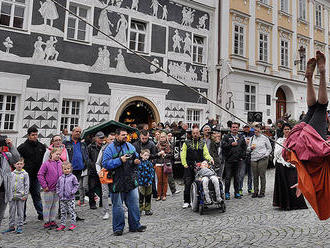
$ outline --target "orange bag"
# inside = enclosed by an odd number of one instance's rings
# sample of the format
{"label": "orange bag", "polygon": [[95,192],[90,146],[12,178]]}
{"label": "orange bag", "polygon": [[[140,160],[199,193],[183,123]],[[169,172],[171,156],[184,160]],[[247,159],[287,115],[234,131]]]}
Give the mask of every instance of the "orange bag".
{"label": "orange bag", "polygon": [[109,173],[110,173],[109,171],[104,168],[103,167],[99,173],[99,176],[101,184],[109,184],[113,183],[113,179]]}

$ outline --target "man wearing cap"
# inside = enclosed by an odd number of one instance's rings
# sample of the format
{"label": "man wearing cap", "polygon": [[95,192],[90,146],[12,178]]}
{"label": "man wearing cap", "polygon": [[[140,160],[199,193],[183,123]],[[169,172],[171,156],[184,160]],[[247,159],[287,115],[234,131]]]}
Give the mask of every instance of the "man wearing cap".
{"label": "man wearing cap", "polygon": [[203,134],[203,138],[202,139],[205,143],[209,151],[210,151],[211,141],[211,128],[209,124],[207,124],[203,126],[202,130]]}
{"label": "man wearing cap", "polygon": [[89,192],[88,190],[89,204],[91,209],[95,209],[97,208],[95,200],[95,192],[100,198],[100,208],[102,205],[101,186],[98,174],[97,173],[96,167],[96,163],[98,156],[99,153],[103,145],[104,140],[105,136],[103,132],[101,131],[100,131],[96,133],[94,140],[88,147],[88,155],[89,159],[88,170],[88,184]]}

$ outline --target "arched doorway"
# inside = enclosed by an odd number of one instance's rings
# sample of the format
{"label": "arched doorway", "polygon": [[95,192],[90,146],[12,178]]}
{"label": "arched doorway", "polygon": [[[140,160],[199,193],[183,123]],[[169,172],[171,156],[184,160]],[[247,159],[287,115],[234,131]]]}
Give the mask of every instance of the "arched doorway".
{"label": "arched doorway", "polygon": [[160,118],[159,113],[155,105],[149,100],[143,97],[133,97],[131,98],[126,100],[121,106],[117,112],[116,117],[116,121],[118,121],[127,124],[149,124],[150,127],[153,121],[158,122],[156,123],[160,122]]}
{"label": "arched doorway", "polygon": [[282,119],[282,118],[286,112],[286,104],[287,102],[286,95],[283,89],[281,87],[277,89],[276,95],[276,99],[277,97],[276,104],[276,120]]}

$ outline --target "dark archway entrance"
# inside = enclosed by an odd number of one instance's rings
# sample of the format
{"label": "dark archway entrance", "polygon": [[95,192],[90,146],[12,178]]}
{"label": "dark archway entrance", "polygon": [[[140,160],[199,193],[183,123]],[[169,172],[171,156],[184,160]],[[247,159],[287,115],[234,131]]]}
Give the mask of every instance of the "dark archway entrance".
{"label": "dark archway entrance", "polygon": [[149,127],[150,126],[152,122],[156,120],[153,110],[148,103],[147,103],[143,101],[137,100],[128,103],[123,110],[119,118],[119,121],[126,124],[138,124],[136,125],[143,124],[149,124]]}
{"label": "dark archway entrance", "polygon": [[277,100],[276,101],[276,120],[278,120],[282,119],[282,118],[286,112],[286,95],[282,88],[278,88],[277,92],[276,93]]}

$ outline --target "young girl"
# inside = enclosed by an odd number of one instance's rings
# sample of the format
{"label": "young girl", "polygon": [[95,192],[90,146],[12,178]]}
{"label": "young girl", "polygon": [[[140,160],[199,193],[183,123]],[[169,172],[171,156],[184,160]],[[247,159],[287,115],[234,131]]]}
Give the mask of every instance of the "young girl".
{"label": "young girl", "polygon": [[62,174],[62,162],[60,159],[61,153],[61,149],[54,148],[50,154],[50,159],[44,163],[42,165],[38,173],[38,179],[40,184],[44,191],[43,198],[43,206],[44,224],[44,228],[56,228],[57,226],[55,221],[56,211],[56,207],[58,200],[58,196],[56,193],[56,185],[59,178]]}
{"label": "young girl", "polygon": [[71,225],[69,230],[73,230],[76,228],[76,224],[75,201],[75,193],[77,192],[79,185],[77,178],[72,174],[72,165],[68,162],[64,162],[62,166],[63,172],[62,176],[59,179],[57,183],[56,190],[60,200],[61,220],[61,224],[59,228],[56,229],[59,231],[66,229],[66,221],[67,213],[71,213]]}

